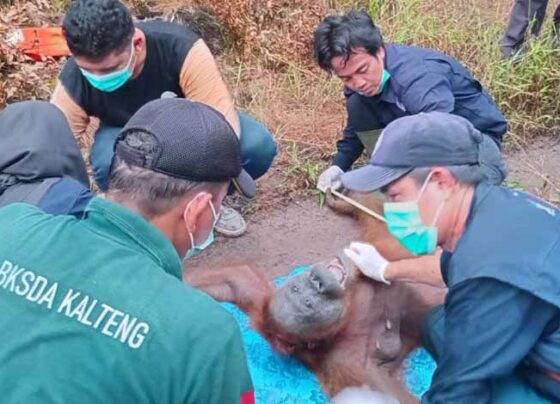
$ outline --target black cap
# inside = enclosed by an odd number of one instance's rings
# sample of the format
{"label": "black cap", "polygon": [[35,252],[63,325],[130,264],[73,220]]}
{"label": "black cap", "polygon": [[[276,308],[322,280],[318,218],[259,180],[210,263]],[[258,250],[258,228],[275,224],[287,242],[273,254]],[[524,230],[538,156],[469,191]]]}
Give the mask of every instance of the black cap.
{"label": "black cap", "polygon": [[428,112],[400,118],[390,123],[383,131],[367,166],[349,172],[343,175],[341,179],[343,186],[351,190],[362,192],[369,192],[382,188],[406,174],[415,168],[424,167],[462,165],[479,165],[479,146],[482,141],[483,135],[466,119],[457,115],[440,112]]}
{"label": "black cap", "polygon": [[[204,104],[180,98],[164,98],[152,101],[146,104],[133,115],[122,130],[115,143],[115,155],[130,165],[141,167],[174,177],[197,182],[222,182],[233,181],[237,189],[247,197],[252,198],[255,193],[255,182],[243,169],[239,141],[234,131],[222,114],[210,107]],[[123,141],[129,133],[145,132],[151,135],[159,142],[155,150],[143,151],[130,146]]]}

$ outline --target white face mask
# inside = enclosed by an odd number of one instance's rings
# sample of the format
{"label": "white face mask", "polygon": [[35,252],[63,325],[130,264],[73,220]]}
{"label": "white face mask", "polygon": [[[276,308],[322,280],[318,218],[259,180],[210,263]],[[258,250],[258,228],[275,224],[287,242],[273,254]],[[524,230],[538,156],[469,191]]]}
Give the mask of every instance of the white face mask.
{"label": "white face mask", "polygon": [[[213,243],[214,239],[214,228],[218,220],[218,216],[211,200],[210,199],[209,203],[214,219],[211,229],[205,241],[196,247],[194,240],[194,234],[187,229],[191,245],[191,246],[186,253],[183,259],[184,260],[191,258],[199,253],[208,247]],[[188,212],[192,203],[203,194],[199,194],[191,200],[187,206],[186,211]]]}

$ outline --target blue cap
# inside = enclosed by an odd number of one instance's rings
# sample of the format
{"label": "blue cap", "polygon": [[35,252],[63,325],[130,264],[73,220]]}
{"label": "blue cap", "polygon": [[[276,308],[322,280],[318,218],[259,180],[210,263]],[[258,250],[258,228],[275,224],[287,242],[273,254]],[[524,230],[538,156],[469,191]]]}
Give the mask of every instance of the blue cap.
{"label": "blue cap", "polygon": [[383,131],[368,164],[364,167],[348,172],[342,176],[342,184],[351,191],[368,192],[382,188],[406,174],[415,168],[422,167],[465,165],[479,165],[479,148],[483,135],[466,119],[456,115],[440,112],[428,112],[405,117],[396,120],[389,124]]}

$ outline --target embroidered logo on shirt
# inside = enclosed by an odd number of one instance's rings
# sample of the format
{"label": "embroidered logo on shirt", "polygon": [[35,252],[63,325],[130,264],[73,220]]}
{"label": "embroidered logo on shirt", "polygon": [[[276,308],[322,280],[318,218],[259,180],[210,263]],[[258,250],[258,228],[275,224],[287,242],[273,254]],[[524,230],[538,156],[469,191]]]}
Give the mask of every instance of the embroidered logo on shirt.
{"label": "embroidered logo on shirt", "polygon": [[538,209],[542,210],[551,216],[556,217],[558,210],[553,206],[544,201],[543,201],[536,197],[527,193],[514,191],[513,195],[517,197],[521,195],[521,196],[525,197],[526,202]]}
{"label": "embroidered logo on shirt", "polygon": [[4,260],[0,268],[0,291],[4,290],[12,293],[30,302],[45,308],[80,323],[133,349],[137,349],[141,347],[150,329],[149,325],[137,317],[113,307],[79,291],[70,288],[65,291],[59,290],[59,283],[49,279],[8,260]]}

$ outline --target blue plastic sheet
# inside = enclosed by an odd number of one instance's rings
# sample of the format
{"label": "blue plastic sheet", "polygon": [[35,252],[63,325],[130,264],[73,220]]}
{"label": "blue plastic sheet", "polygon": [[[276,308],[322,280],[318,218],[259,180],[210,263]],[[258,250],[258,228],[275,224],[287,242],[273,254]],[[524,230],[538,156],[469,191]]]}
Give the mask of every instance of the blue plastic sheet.
{"label": "blue plastic sheet", "polygon": [[[322,390],[316,376],[306,368],[295,358],[282,356],[273,350],[263,337],[250,327],[248,317],[234,305],[226,303],[222,304],[233,316],[240,327],[255,391],[256,404],[297,404],[301,403],[312,404],[324,404],[328,402],[327,397]],[[427,352],[421,348],[410,354],[405,363],[405,384],[412,394],[418,397],[428,389],[435,367],[435,363]],[[288,279],[307,269],[304,265],[295,269],[288,275],[272,281],[275,286],[280,286]]]}

